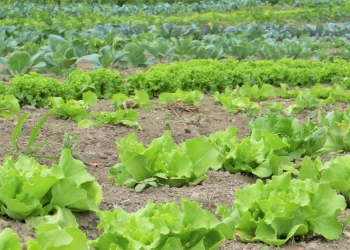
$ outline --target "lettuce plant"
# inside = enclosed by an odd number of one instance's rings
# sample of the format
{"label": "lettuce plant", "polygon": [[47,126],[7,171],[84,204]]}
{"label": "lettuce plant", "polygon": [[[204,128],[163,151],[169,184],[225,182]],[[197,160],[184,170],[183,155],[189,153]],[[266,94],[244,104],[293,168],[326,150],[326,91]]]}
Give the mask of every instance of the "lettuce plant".
{"label": "lettuce plant", "polygon": [[65,101],[63,98],[59,97],[54,97],[50,98],[52,104],[52,108],[50,111],[51,115],[60,117],[64,119],[72,118],[74,121],[79,122],[84,119],[87,119],[88,117],[89,112],[87,111],[87,107],[95,105],[97,101],[97,95],[92,92],[88,91],[88,92],[83,93],[83,100],[75,101],[77,100],[71,100]]}
{"label": "lettuce plant", "polygon": [[6,94],[12,94],[18,99],[20,106],[29,105],[35,106],[39,108],[49,105],[49,97],[56,96],[62,96],[64,91],[63,87],[64,85],[60,84],[56,79],[52,78],[46,78],[39,74],[34,72],[30,72],[32,73],[26,75],[20,76],[15,76],[9,83],[6,89]]}
{"label": "lettuce plant", "polygon": [[138,183],[150,178],[156,178],[160,184],[178,187],[189,184],[191,182],[197,184],[207,178],[205,174],[210,168],[216,170],[221,167],[221,163],[218,158],[219,153],[209,141],[205,137],[201,137],[188,140],[177,146],[173,141],[170,131],[165,131],[162,137],[154,139],[146,149],[143,144],[138,142],[135,133],[130,134],[116,141],[118,151],[120,159],[120,163],[109,169],[109,173],[118,185],[123,185],[129,187],[133,187]]}
{"label": "lettuce plant", "polygon": [[147,205],[143,208],[134,213],[128,213],[119,207],[112,211],[98,211],[97,214],[100,219],[100,223],[97,229],[103,229],[104,233],[97,239],[91,242],[90,246],[97,250],[108,249],[128,249],[132,250],[141,249],[187,249],[210,250],[218,249],[225,238],[232,238],[232,232],[226,225],[222,223],[210,212],[202,209],[198,203],[183,199],[180,208],[177,203],[155,204],[152,200],[148,201]]}
{"label": "lettuce plant", "polygon": [[134,91],[135,95],[131,97],[129,97],[122,93],[120,93],[114,94],[110,100],[115,108],[129,109],[132,108],[153,109],[153,106],[150,101],[148,93],[144,91],[136,90]]}
{"label": "lettuce plant", "polygon": [[286,117],[273,113],[252,120],[249,124],[250,129],[258,129],[263,131],[267,131],[279,137],[279,138],[288,145],[282,149],[286,152],[281,152],[282,155],[287,155],[291,161],[299,158],[302,156],[315,156],[330,152],[332,151],[321,151],[324,149],[328,132],[328,127],[324,126],[320,128],[317,124],[310,120],[308,120],[302,125],[297,118],[291,117]]}
{"label": "lettuce plant", "polygon": [[45,165],[41,165],[32,158],[25,156],[19,156],[17,161],[13,162],[12,158],[8,157],[0,168],[0,214],[5,214],[12,218],[19,220],[23,220],[30,217],[47,215],[50,211],[55,210],[55,206],[68,208],[73,211],[78,211],[97,210],[98,206],[102,200],[102,193],[101,188],[92,176],[86,170],[85,164],[73,158],[69,149],[63,149],[59,164],[53,164],[51,168]]}
{"label": "lettuce plant", "polygon": [[164,92],[159,95],[159,100],[157,101],[161,104],[174,103],[179,102],[183,102],[192,105],[197,105],[201,100],[204,96],[200,91],[196,90],[189,92],[178,89],[177,89],[175,93],[172,93]]}
{"label": "lettuce plant", "polygon": [[263,84],[260,89],[259,86],[255,84],[251,86],[247,84],[244,84],[244,85],[240,87],[238,91],[240,96],[244,96],[252,98],[250,99],[255,101],[260,100],[265,100],[271,98],[273,98],[277,96],[276,90],[272,85],[268,84]]}
{"label": "lettuce plant", "polygon": [[223,217],[223,222],[229,226],[237,239],[249,242],[254,242],[261,241],[271,245],[283,245],[294,236],[302,236],[312,234],[320,235],[329,240],[338,239],[341,235],[343,230],[342,225],[337,218],[346,207],[345,199],[328,185],[324,183],[320,184],[310,180],[291,179],[291,173],[285,173],[280,176],[274,176],[264,184],[262,180],[257,180],[256,184],[247,186],[242,189],[237,190],[236,199],[233,203],[232,209],[228,209],[226,206],[218,207],[217,213]]}
{"label": "lettuce plant", "polygon": [[117,125],[121,124],[130,127],[138,129],[141,129],[140,125],[136,121],[139,117],[139,113],[133,110],[125,110],[119,109],[113,112],[104,111],[99,113],[96,113],[92,111],[89,113],[90,117],[82,120],[78,123],[78,126],[84,128],[88,128],[94,126],[101,126],[107,124]]}
{"label": "lettuce plant", "polygon": [[223,168],[227,171],[234,173],[241,172],[252,173],[257,176],[262,177],[268,177],[272,175],[281,175],[285,171],[290,171],[297,174],[297,172],[292,165],[289,158],[285,156],[283,151],[288,145],[276,135],[266,131],[262,131],[254,128],[251,135],[245,138],[237,144],[233,145],[229,152],[224,155]]}
{"label": "lettuce plant", "polygon": [[216,92],[214,95],[214,99],[222,104],[226,110],[228,110],[230,113],[235,114],[239,112],[245,112],[249,114],[257,115],[260,111],[261,110],[260,105],[256,102],[251,101],[250,97],[241,96],[237,93],[229,90],[231,89],[227,88],[224,93],[222,93]]}

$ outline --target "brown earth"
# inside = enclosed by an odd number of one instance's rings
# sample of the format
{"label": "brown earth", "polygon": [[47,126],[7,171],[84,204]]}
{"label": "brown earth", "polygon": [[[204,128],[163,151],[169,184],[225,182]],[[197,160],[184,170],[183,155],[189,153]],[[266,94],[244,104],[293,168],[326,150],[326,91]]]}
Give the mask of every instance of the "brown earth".
{"label": "brown earth", "polygon": [[[250,184],[254,184],[257,178],[253,176],[212,171],[208,172],[210,179],[197,186],[177,188],[164,187],[160,188],[150,188],[139,193],[133,190],[115,185],[113,180],[107,178],[109,168],[118,162],[118,154],[115,143],[116,139],[133,132],[137,134],[139,141],[149,144],[152,140],[162,135],[165,130],[170,129],[176,143],[181,143],[187,139],[209,134],[219,130],[223,130],[232,125],[238,127],[238,136],[242,138],[248,134],[248,124],[251,118],[243,114],[232,115],[223,109],[221,105],[215,102],[212,96],[206,95],[198,106],[198,110],[188,111],[173,108],[168,110],[164,105],[157,104],[157,100],[152,100],[155,106],[154,110],[137,110],[140,114],[139,123],[143,130],[138,130],[121,126],[107,126],[85,129],[78,128],[77,124],[71,120],[63,120],[50,116],[38,136],[38,141],[42,141],[54,136],[59,136],[59,138],[44,148],[38,153],[59,157],[63,141],[62,137],[65,133],[76,136],[79,140],[76,148],[85,156],[88,170],[97,180],[102,187],[104,197],[100,210],[111,210],[118,206],[129,212],[134,212],[145,206],[148,200],[152,198],[156,203],[175,202],[180,203],[182,198],[194,200],[201,204],[203,208],[215,213],[216,204],[231,206],[235,198],[236,190]],[[339,240],[328,241],[320,237],[309,237],[304,241],[291,240],[280,249],[294,249],[298,250],[305,249],[313,250],[328,249],[350,249],[350,227],[348,226]],[[21,107],[20,114],[28,111],[29,115],[24,125],[22,133],[19,138],[19,143],[21,150],[25,147],[30,133],[40,118],[44,116],[49,109],[39,109],[29,106]],[[16,120],[0,118],[0,163],[7,156],[11,143],[11,136]],[[96,239],[100,233],[96,228],[99,222],[94,212],[85,212],[81,213],[75,213],[80,227],[87,235],[89,239]],[[20,237],[22,242],[35,235],[33,230],[28,224],[10,219],[6,216],[2,216],[0,222],[0,231],[7,227],[12,228]],[[237,241],[226,241],[219,249],[259,249],[265,244],[249,244]],[[96,111],[111,111],[109,101],[101,100],[92,109]],[[334,108],[344,110],[346,104],[339,104],[335,106],[327,106],[327,110]],[[311,110],[297,116],[302,120],[310,114]],[[88,163],[97,163],[99,167],[88,166]],[[49,161],[38,161],[42,163],[51,164]],[[347,208],[342,217],[350,212]],[[273,246],[268,249],[275,249]],[[171,113],[173,118],[169,118]]]}

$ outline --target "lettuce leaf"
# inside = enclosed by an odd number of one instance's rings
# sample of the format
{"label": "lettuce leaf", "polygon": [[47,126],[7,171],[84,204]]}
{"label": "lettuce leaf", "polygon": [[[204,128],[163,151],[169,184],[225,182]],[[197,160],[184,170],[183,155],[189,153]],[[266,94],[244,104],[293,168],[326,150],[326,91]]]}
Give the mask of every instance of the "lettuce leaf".
{"label": "lettuce leaf", "polygon": [[69,215],[65,210],[60,210],[55,206],[68,208],[73,211],[97,210],[99,205],[102,200],[102,193],[101,188],[94,178],[86,171],[85,165],[81,162],[73,158],[70,149],[63,149],[59,164],[53,164],[51,168],[45,165],[41,165],[32,158],[25,156],[19,156],[16,163],[13,162],[11,157],[6,158],[5,162],[0,168],[0,214],[5,214],[15,219],[20,220],[29,219],[30,217],[45,216],[51,212],[60,211],[68,217],[64,219],[70,220]]}
{"label": "lettuce leaf", "polygon": [[77,226],[71,226],[62,228],[55,224],[46,224],[38,227],[36,234],[36,240],[30,239],[26,242],[28,250],[53,249],[51,250],[57,249],[78,250],[76,249],[86,250],[90,249],[88,243],[86,236]]}
{"label": "lettuce leaf", "polygon": [[262,180],[258,180],[256,184],[247,186],[242,189],[237,190],[236,199],[233,203],[232,210],[227,209],[227,207],[218,207],[217,213],[221,215],[224,223],[234,231],[237,239],[244,241],[252,242],[261,241],[271,245],[281,245],[285,243],[293,236],[299,235],[314,234],[321,235],[327,239],[331,240],[339,238],[342,233],[342,226],[337,218],[346,207],[345,199],[334,190],[327,184],[316,183],[309,179],[304,181],[296,179],[291,179],[291,173],[285,173],[280,176],[274,176],[264,184]]}
{"label": "lettuce leaf", "polygon": [[221,168],[221,162],[219,158],[219,153],[212,144],[204,136],[188,140],[179,145],[174,144],[170,131],[165,131],[162,137],[154,139],[146,149],[143,144],[138,142],[135,133],[131,134],[117,140],[116,142],[121,162],[110,168],[109,173],[112,178],[114,178],[117,184],[132,187],[150,178],[156,178],[162,184],[178,187],[189,184],[189,182],[197,184],[206,178],[205,173],[210,169],[217,169]]}
{"label": "lettuce leaf", "polygon": [[18,236],[13,230],[9,228],[5,228],[0,234],[0,249],[4,250],[8,249],[15,250],[22,250],[23,248],[23,247]]}
{"label": "lettuce leaf", "polygon": [[104,233],[97,239],[91,242],[91,246],[98,250],[99,249],[177,249],[218,249],[223,241],[232,234],[231,230],[224,224],[219,222],[215,215],[207,211],[202,209],[198,203],[183,199],[181,207],[175,202],[163,204],[156,204],[150,199],[145,207],[134,213],[126,213],[122,208],[117,208],[113,211],[97,212],[100,222],[97,229],[103,229]]}

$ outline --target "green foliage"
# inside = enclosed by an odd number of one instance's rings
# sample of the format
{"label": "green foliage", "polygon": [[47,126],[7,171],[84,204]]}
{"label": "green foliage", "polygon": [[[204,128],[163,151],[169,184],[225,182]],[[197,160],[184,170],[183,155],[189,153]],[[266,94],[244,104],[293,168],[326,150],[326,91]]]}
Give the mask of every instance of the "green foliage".
{"label": "green foliage", "polygon": [[19,156],[17,162],[13,162],[11,157],[6,158],[1,168],[0,197],[1,214],[6,214],[12,218],[22,220],[30,217],[47,215],[53,208],[53,206],[66,207],[73,211],[77,211],[96,210],[102,199],[102,194],[101,189],[95,180],[86,170],[85,166],[82,162],[78,161],[73,158],[69,149],[62,150],[59,165],[53,164],[50,169],[45,165],[41,165],[32,158],[27,156]]}
{"label": "green foliage", "polygon": [[341,236],[342,230],[342,226],[337,218],[346,207],[345,198],[339,195],[327,184],[320,184],[310,180],[305,180],[291,179],[291,173],[286,173],[281,176],[274,176],[264,184],[262,180],[257,180],[256,184],[244,187],[243,189],[237,190],[236,197],[231,210],[224,206],[218,208],[217,213],[223,217],[223,222],[229,226],[237,238],[243,241],[250,242],[262,241],[270,245],[282,245],[288,241],[292,236],[315,235],[321,235],[329,240],[337,239]]}
{"label": "green foliage", "polygon": [[277,91],[272,85],[268,84],[263,84],[260,89],[259,86],[255,84],[251,86],[246,84],[245,84],[239,88],[238,92],[240,96],[250,97],[252,101],[253,100],[256,101],[260,101],[276,97],[277,95]]}
{"label": "green foliage", "polygon": [[250,97],[240,96],[237,93],[230,90],[230,86],[226,88],[225,92],[220,94],[221,93],[217,92],[214,95],[214,99],[222,104],[226,110],[228,110],[230,113],[235,114],[239,112],[245,112],[248,114],[257,115],[260,111],[261,109],[258,103],[250,100]]}
{"label": "green foliage", "polygon": [[135,67],[145,67],[148,65],[155,63],[156,62],[150,61],[152,62],[148,62],[145,55],[145,48],[140,45],[136,43],[128,43],[124,48],[124,49],[127,53],[126,57],[127,61]]}
{"label": "green foliage", "polygon": [[54,96],[62,96],[64,92],[62,86],[56,79],[52,78],[46,78],[32,71],[29,75],[17,76],[12,79],[6,89],[6,94],[12,94],[18,99],[20,106],[31,105],[39,108],[49,105],[49,97]]}
{"label": "green foliage", "polygon": [[7,119],[15,117],[14,113],[15,113],[19,112],[20,108],[18,101],[13,95],[5,95],[5,96],[0,94],[0,116],[1,116]]}
{"label": "green foliage", "polygon": [[23,155],[26,156],[38,158],[45,158],[53,160],[58,160],[55,157],[46,155],[39,155],[35,154],[36,151],[57,138],[58,137],[53,137],[46,140],[38,143],[34,146],[32,145],[35,143],[41,129],[44,125],[47,119],[47,115],[44,116],[37,124],[31,132],[27,142],[26,148],[25,148],[24,152],[21,152],[21,151],[18,144],[18,140],[20,135],[22,131],[23,125],[28,115],[28,113],[24,113],[17,121],[12,134],[11,143],[10,155],[15,156]]}
{"label": "green foliage", "polygon": [[109,169],[109,173],[118,185],[124,186],[132,188],[138,183],[150,178],[156,178],[160,184],[178,187],[191,183],[198,184],[208,177],[204,174],[210,169],[220,169],[221,163],[218,159],[219,153],[207,139],[203,137],[196,138],[188,140],[178,146],[173,142],[170,131],[165,131],[163,136],[153,140],[151,144],[146,149],[143,144],[138,142],[135,133],[130,134],[116,141],[119,154],[120,162],[113,167]]}
{"label": "green foliage", "polygon": [[164,92],[159,95],[158,103],[163,104],[172,103],[183,102],[192,105],[197,105],[201,100],[204,96],[200,91],[196,90],[190,92],[184,91],[180,89],[177,89],[175,93],[170,93]]}
{"label": "green foliage", "polygon": [[83,100],[78,100],[80,101],[73,100],[65,101],[60,97],[56,97],[50,98],[52,104],[52,108],[50,111],[50,115],[61,117],[62,119],[66,119],[70,118],[74,120],[76,122],[80,122],[80,121],[88,118],[88,113],[87,108],[96,104],[97,100],[97,99],[96,95],[92,92],[88,91],[88,92],[83,93]]}
{"label": "green foliage", "polygon": [[126,87],[124,82],[118,71],[114,70],[103,69],[100,69],[89,72],[89,76],[90,76],[95,86],[95,91],[98,98],[108,99],[112,97],[114,93],[126,93]]}
{"label": "green foliage", "polygon": [[317,108],[319,106],[320,102],[316,97],[309,92],[307,91],[303,91],[305,92],[300,92],[295,101],[295,103],[288,107],[285,111],[288,114],[294,113],[292,114],[299,113],[305,110],[313,110]]}
{"label": "green foliage", "polygon": [[88,128],[94,126],[101,126],[106,124],[117,125],[121,124],[127,126],[138,129],[141,129],[140,125],[135,121],[139,118],[139,113],[133,110],[126,110],[118,109],[117,111],[111,112],[105,111],[98,113],[92,111],[88,114],[94,119],[85,119],[81,120],[78,124],[78,126],[84,128]]}
{"label": "green foliage", "polygon": [[229,236],[230,229],[225,225],[219,222],[217,218],[210,212],[202,209],[198,203],[183,199],[180,208],[177,203],[155,204],[152,200],[148,201],[147,205],[143,208],[134,213],[128,213],[119,207],[113,211],[97,212],[100,222],[98,228],[104,230],[103,234],[96,240],[90,245],[96,249],[128,249],[132,250],[141,249],[186,249],[211,250],[218,249],[228,235]]}
{"label": "green foliage", "polygon": [[[152,96],[156,96],[163,92],[175,92],[178,88],[186,91],[199,90],[205,93],[217,91],[221,93],[229,86],[235,87],[247,84],[246,86],[258,85],[254,91],[261,91],[261,93],[255,92],[253,98],[265,98],[263,93],[270,95],[271,88],[258,90],[264,84],[269,84],[275,86],[287,84],[283,86],[301,86],[306,87],[316,83],[340,83],[339,78],[343,84],[343,79],[346,77],[350,67],[345,61],[337,60],[333,62],[320,62],[285,59],[274,62],[272,61],[255,61],[240,62],[229,59],[222,61],[211,60],[191,60],[187,62],[175,62],[168,65],[159,64],[151,68],[145,72],[139,72],[128,78],[131,89],[141,89],[148,92]],[[295,96],[296,90],[291,92],[285,88],[281,95],[286,96]]]}
{"label": "green foliage", "polygon": [[71,73],[67,78],[64,84],[65,94],[64,99],[68,100],[70,99],[81,100],[83,92],[91,91],[96,94],[98,99],[109,99],[114,94],[119,92],[124,93],[126,92],[125,85],[120,75],[117,71],[113,70],[105,69],[98,69],[90,72],[86,72],[82,70],[76,70]]}
{"label": "green foliage", "polygon": [[0,81],[0,95],[4,95],[6,91],[5,84],[3,81]]}
{"label": "green foliage", "polygon": [[36,232],[36,239],[29,239],[26,244],[28,250],[53,249],[62,249],[73,250],[77,249],[86,250],[90,249],[88,244],[88,240],[85,234],[76,226],[71,226],[62,228],[55,224],[44,224],[46,225],[39,226]]}
{"label": "green foliage", "polygon": [[138,90],[134,90],[135,95],[131,97],[126,96],[125,94],[121,93],[114,94],[110,100],[113,106],[117,109],[125,109],[136,108],[149,109],[153,109],[153,105],[151,103],[147,92]]}
{"label": "green foliage", "polygon": [[[315,123],[310,120],[306,121],[306,123],[301,124],[297,118],[291,117],[286,117],[272,113],[263,117],[259,117],[249,123],[250,129],[258,129],[263,131],[267,131],[279,137],[287,145],[280,154],[288,156],[290,160],[294,160],[304,156],[316,156],[321,154],[320,150],[324,149],[328,135],[328,127],[320,127]],[[332,151],[327,151],[328,153]]]}
{"label": "green foliage", "polygon": [[314,162],[308,158],[304,159],[301,165],[299,179],[303,180],[310,179],[316,182],[324,184],[328,184],[343,195],[349,200],[350,196],[350,171],[349,156],[338,156],[323,164],[318,157]]}
{"label": "green foliage", "polygon": [[85,54],[85,46],[83,42],[79,40],[72,41],[68,41],[62,37],[58,36],[59,35],[50,34],[48,38],[48,46],[43,46],[42,48],[45,52],[44,57],[48,64],[47,68],[49,73],[54,73],[60,75],[68,75],[72,70],[76,68],[76,64],[77,60]]}
{"label": "green foliage", "polygon": [[80,57],[77,61],[78,62],[82,60],[86,60],[92,63],[93,63],[93,67],[94,69],[105,68],[111,69],[116,66],[117,63],[119,63],[126,66],[125,63],[124,56],[128,54],[128,52],[122,51],[115,51],[114,47],[109,46],[105,46],[100,49],[98,54],[93,54]]}
{"label": "green foliage", "polygon": [[318,114],[318,121],[321,126],[328,131],[326,140],[324,146],[316,152],[316,155],[322,155],[326,154],[330,152],[350,152],[350,110],[348,107],[344,112],[340,112],[336,109],[326,115],[319,111]]}
{"label": "green foliage", "polygon": [[284,156],[283,151],[288,145],[284,142],[276,135],[266,131],[262,131],[257,129],[253,129],[250,136],[245,138],[241,141],[230,148],[230,151],[224,154],[223,168],[231,173],[243,172],[247,173],[251,173],[261,178],[268,177],[272,175],[281,175],[285,171],[289,171],[295,174],[299,173],[292,166],[288,157]]}
{"label": "green foliage", "polygon": [[23,248],[22,244],[20,242],[18,235],[10,228],[5,228],[0,234],[0,249],[5,249],[22,250]]}
{"label": "green foliage", "polygon": [[17,51],[19,52],[14,52],[9,59],[5,58],[0,58],[0,63],[9,68],[9,69],[1,72],[1,74],[8,76],[19,75],[27,74],[28,73],[33,69],[41,68],[46,66],[45,62],[40,61],[40,56],[44,53],[41,51],[32,56],[27,52],[25,51]]}

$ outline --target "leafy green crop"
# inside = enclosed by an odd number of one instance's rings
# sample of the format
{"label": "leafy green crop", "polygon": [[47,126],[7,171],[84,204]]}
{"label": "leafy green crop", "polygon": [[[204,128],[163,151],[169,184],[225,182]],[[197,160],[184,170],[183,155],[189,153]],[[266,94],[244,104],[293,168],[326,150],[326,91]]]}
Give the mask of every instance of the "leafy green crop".
{"label": "leafy green crop", "polygon": [[95,93],[99,99],[109,99],[113,94],[121,92],[122,93],[126,93],[125,85],[120,75],[117,71],[108,69],[98,69],[90,72],[86,72],[82,70],[76,70],[71,73],[67,78],[63,86],[65,91],[63,98],[67,100],[71,99],[80,100],[84,92],[91,91]]}
{"label": "leafy green crop", "polygon": [[261,110],[260,105],[256,102],[251,101],[249,97],[240,96],[236,93],[230,91],[228,87],[225,91],[225,93],[221,93],[217,92],[214,95],[214,99],[222,104],[226,110],[228,110],[230,113],[235,114],[239,112],[245,112],[248,114],[257,115],[260,111]]}
{"label": "leafy green crop", "polygon": [[88,92],[83,93],[83,100],[78,100],[80,101],[73,100],[65,101],[60,97],[54,97],[50,98],[52,105],[52,109],[50,110],[50,114],[54,116],[62,117],[62,119],[66,119],[71,118],[76,122],[80,122],[80,121],[88,118],[89,113],[87,110],[88,106],[92,106],[96,104],[97,100],[97,96],[92,92],[88,91]]}
{"label": "leafy green crop", "polygon": [[20,108],[18,101],[13,95],[5,95],[5,96],[0,94],[0,116],[1,116],[7,119],[15,117],[14,113],[15,113],[19,112]]}
{"label": "leafy green crop", "polygon": [[148,201],[147,205],[143,208],[134,213],[128,213],[119,207],[113,211],[97,212],[100,222],[97,229],[103,229],[104,233],[96,240],[90,244],[97,250],[108,249],[128,249],[132,250],[141,249],[187,249],[210,250],[218,249],[225,238],[233,238],[230,234],[230,229],[224,224],[220,223],[216,217],[208,211],[202,209],[198,203],[183,199],[181,209],[177,203],[155,204],[152,200]]}
{"label": "leafy green crop", "polygon": [[52,78],[46,78],[39,74],[34,72],[30,72],[32,73],[26,75],[20,76],[15,76],[10,82],[6,90],[6,94],[12,94],[18,99],[20,106],[29,105],[35,106],[39,108],[49,105],[49,97],[59,96],[63,96],[64,90],[62,86],[56,79]]}
{"label": "leafy green crop", "polygon": [[146,149],[143,144],[138,142],[135,133],[130,134],[116,141],[120,162],[113,167],[109,169],[109,173],[118,185],[123,185],[131,188],[143,181],[150,178],[156,178],[160,184],[178,187],[192,183],[197,184],[208,178],[205,174],[209,169],[220,169],[221,163],[218,159],[219,153],[205,137],[201,137],[188,140],[178,146],[173,142],[170,131],[165,131],[162,137],[153,140],[151,144]]}
{"label": "leafy green crop", "polygon": [[98,54],[96,54],[86,55],[81,57],[76,61],[78,62],[82,60],[86,60],[92,63],[93,63],[93,68],[96,69],[103,68],[112,69],[118,62],[121,63],[125,63],[123,60],[125,56],[129,52],[121,51],[115,51],[114,47],[109,46],[105,46],[100,49]]}
{"label": "leafy green crop", "polygon": [[129,109],[132,108],[153,109],[153,105],[151,103],[147,92],[138,90],[134,90],[135,95],[131,97],[126,96],[125,94],[121,93],[114,94],[110,100],[115,108]]}
{"label": "leafy green crop", "polygon": [[283,149],[289,145],[276,135],[266,131],[262,131],[257,129],[253,129],[250,136],[244,138],[241,142],[234,145],[224,157],[223,168],[232,173],[243,172],[252,173],[260,177],[268,177],[272,175],[281,175],[285,171],[289,171],[297,174],[297,171],[291,166],[290,159],[284,155]]}
{"label": "leafy green crop", "polygon": [[204,95],[200,91],[196,90],[189,92],[178,89],[177,89],[175,93],[169,93],[165,92],[160,94],[159,97],[158,102],[161,104],[174,103],[179,102],[183,102],[192,105],[196,105],[200,102]]}
{"label": "leafy green crop", "polygon": [[105,111],[98,113],[92,111],[88,114],[94,119],[86,119],[81,120],[78,124],[79,127],[88,128],[94,126],[99,126],[107,124],[117,125],[120,124],[138,129],[141,129],[140,125],[135,121],[139,118],[139,113],[133,110],[126,110],[118,109],[117,111],[111,112]]}
{"label": "leafy green crop", "polygon": [[320,152],[324,149],[327,137],[328,127],[320,127],[315,123],[308,119],[305,124],[301,124],[297,118],[291,117],[286,117],[272,113],[263,117],[259,117],[256,119],[251,121],[249,125],[250,129],[258,129],[264,131],[268,131],[275,135],[277,135],[287,146],[282,149],[286,152],[280,152],[280,154],[288,156],[292,161],[302,156],[315,156],[331,152],[331,151]]}
{"label": "leafy green crop", "polygon": [[81,162],[73,158],[69,149],[62,150],[59,165],[53,164],[51,168],[45,165],[41,165],[32,158],[25,156],[19,156],[17,162],[13,162],[11,157],[6,158],[0,169],[1,174],[0,181],[0,204],[1,210],[0,214],[5,214],[14,219],[21,220],[35,216],[43,216],[48,214],[56,206],[68,208],[73,211],[78,211],[97,210],[98,206],[102,200],[102,193],[101,188],[92,176],[86,170],[85,165]]}
{"label": "leafy green crop", "polygon": [[40,61],[40,56],[44,53],[41,51],[32,56],[27,52],[23,51],[17,51],[19,52],[14,52],[9,59],[1,57],[0,59],[0,63],[9,68],[9,69],[1,72],[1,74],[3,74],[7,76],[20,75],[26,74],[28,73],[33,69],[41,68],[46,66],[46,63]]}
{"label": "leafy green crop", "polygon": [[263,84],[260,89],[259,86],[255,84],[256,85],[251,86],[246,84],[239,88],[238,92],[240,96],[250,97],[252,101],[253,100],[256,101],[260,100],[265,100],[271,98],[273,98],[277,96],[276,90],[272,85],[268,84]]}
{"label": "leafy green crop", "polygon": [[286,173],[280,176],[274,176],[264,184],[262,180],[257,180],[256,184],[244,187],[243,189],[237,190],[236,197],[231,210],[224,206],[218,208],[217,213],[223,217],[223,222],[229,226],[237,238],[243,241],[254,242],[261,241],[271,245],[280,245],[284,244],[293,236],[314,234],[321,235],[329,240],[338,239],[342,233],[342,225],[337,218],[346,207],[345,199],[334,190],[327,184],[320,184],[310,180],[305,180],[291,179],[291,173]]}
{"label": "leafy green crop", "polygon": [[79,40],[72,41],[68,41],[62,37],[58,36],[59,35],[50,34],[48,38],[48,45],[41,48],[45,51],[44,57],[48,64],[47,68],[49,73],[54,73],[60,75],[68,75],[70,71],[76,68],[76,64],[77,60],[85,54],[85,46],[83,42]]}

